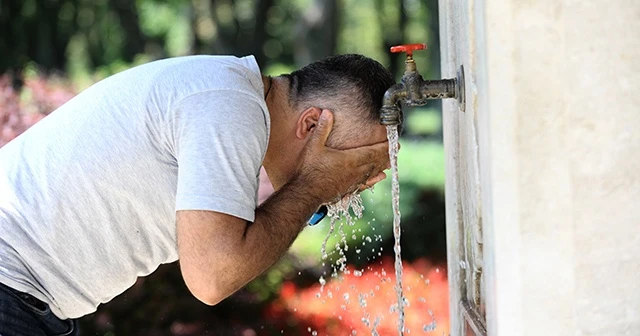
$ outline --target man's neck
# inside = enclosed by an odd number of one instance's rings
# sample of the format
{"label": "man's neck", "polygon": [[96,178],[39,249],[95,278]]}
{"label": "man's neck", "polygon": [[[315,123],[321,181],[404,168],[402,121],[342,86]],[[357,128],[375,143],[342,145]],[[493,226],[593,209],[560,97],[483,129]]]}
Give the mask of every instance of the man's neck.
{"label": "man's neck", "polygon": [[291,109],[289,103],[288,80],[284,77],[278,77],[272,78],[267,76],[263,76],[265,99],[269,112],[271,128],[268,147],[263,164],[268,175],[275,190],[281,188],[288,180],[293,169],[292,165],[295,164],[298,150],[296,150],[294,137],[295,114]]}

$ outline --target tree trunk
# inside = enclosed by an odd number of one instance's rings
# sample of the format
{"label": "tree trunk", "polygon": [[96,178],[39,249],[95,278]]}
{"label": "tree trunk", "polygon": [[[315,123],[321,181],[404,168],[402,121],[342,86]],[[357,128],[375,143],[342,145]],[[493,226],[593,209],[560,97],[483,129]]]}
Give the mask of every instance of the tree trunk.
{"label": "tree trunk", "polygon": [[215,1],[211,0],[210,8],[211,10],[211,16],[216,24],[217,26],[218,35],[216,39],[212,42],[211,49],[212,53],[217,54],[228,54],[232,47],[229,46],[235,46],[237,25],[228,25],[222,24],[222,21],[218,15],[216,9],[217,5]]}
{"label": "tree trunk", "polygon": [[116,0],[112,1],[108,1],[109,7],[111,7],[119,18],[122,29],[126,32],[122,54],[123,61],[132,62],[136,55],[143,53],[146,41],[145,37],[140,28],[139,23],[139,16],[136,4],[134,0]]}
{"label": "tree trunk", "polygon": [[314,2],[305,13],[299,22],[296,30],[296,41],[300,42],[294,45],[294,57],[297,65],[301,66],[322,58],[333,55],[336,52],[338,35],[341,24],[339,5],[339,0],[315,0]]}
{"label": "tree trunk", "polygon": [[268,37],[266,32],[267,14],[273,4],[274,0],[256,0],[254,9],[255,17],[255,23],[252,35],[252,40],[250,44],[250,53],[256,57],[257,62],[260,67],[264,66],[266,62],[266,57],[264,54],[263,47]]}
{"label": "tree trunk", "polygon": [[[384,47],[389,56],[389,71],[395,76],[399,76],[403,70],[401,60],[402,55],[390,52],[390,48],[395,45],[398,45],[408,43],[405,39],[405,31],[407,20],[407,16],[404,4],[404,0],[397,0],[398,6],[398,15],[397,20],[398,34],[383,33],[383,41]],[[376,0],[376,5],[378,17],[378,20],[383,26],[381,27],[383,32],[387,31],[384,26],[387,21],[385,16],[383,4],[383,0]]]}

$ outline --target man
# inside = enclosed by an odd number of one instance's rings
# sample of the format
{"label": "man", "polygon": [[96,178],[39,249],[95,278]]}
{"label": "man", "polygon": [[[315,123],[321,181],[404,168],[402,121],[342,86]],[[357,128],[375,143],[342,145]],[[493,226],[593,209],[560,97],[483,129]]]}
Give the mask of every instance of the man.
{"label": "man", "polygon": [[[360,55],[342,55],[316,62],[288,75],[273,78],[262,76],[253,57],[190,56],[153,62],[120,73],[91,86],[0,150],[0,335],[70,335],[78,332],[74,319],[93,312],[100,303],[107,302],[130,287],[138,277],[150,274],[161,264],[180,260],[181,274],[194,297],[213,306],[245,285],[279,260],[318,207],[336,200],[348,193],[371,186],[385,177],[383,170],[389,166],[385,128],[377,123],[383,93],[393,82],[392,75],[377,62]],[[264,166],[276,192],[260,206],[256,207],[259,167]]]}

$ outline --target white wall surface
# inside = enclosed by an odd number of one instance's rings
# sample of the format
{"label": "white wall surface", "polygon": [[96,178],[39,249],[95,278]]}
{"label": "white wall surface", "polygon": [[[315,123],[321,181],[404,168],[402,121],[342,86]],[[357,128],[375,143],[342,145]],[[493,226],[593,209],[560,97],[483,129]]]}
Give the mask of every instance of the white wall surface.
{"label": "white wall surface", "polygon": [[[467,112],[460,113],[455,101],[445,101],[445,150],[447,154],[447,212],[450,266],[450,281],[457,281],[459,285],[452,284],[453,315],[460,314],[458,301],[465,299],[458,262],[466,257],[459,239],[465,230],[477,230],[474,225],[481,225],[486,322],[489,335],[640,335],[640,0],[590,0],[486,1],[440,0],[443,77],[454,77],[456,68],[462,64],[466,69]],[[451,335],[456,335],[458,326],[454,322]]]}

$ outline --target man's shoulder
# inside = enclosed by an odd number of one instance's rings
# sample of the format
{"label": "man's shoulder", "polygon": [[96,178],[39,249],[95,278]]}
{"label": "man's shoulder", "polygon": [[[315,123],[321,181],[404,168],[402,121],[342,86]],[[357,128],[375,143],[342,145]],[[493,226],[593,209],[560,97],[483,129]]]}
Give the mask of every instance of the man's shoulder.
{"label": "man's shoulder", "polygon": [[194,94],[213,91],[239,91],[257,97],[261,95],[263,88],[260,70],[253,57],[243,57],[198,55],[173,58],[149,63],[152,68],[154,86],[161,91],[171,90],[176,94],[176,98],[184,98]]}
{"label": "man's shoulder", "polygon": [[261,78],[259,67],[252,56],[240,58],[232,56],[195,55],[172,58],[149,63],[149,66],[157,67],[159,74],[170,78],[174,76],[183,80],[191,82],[201,80],[205,80],[208,85],[223,88],[232,87],[239,84],[256,84],[256,80]]}

